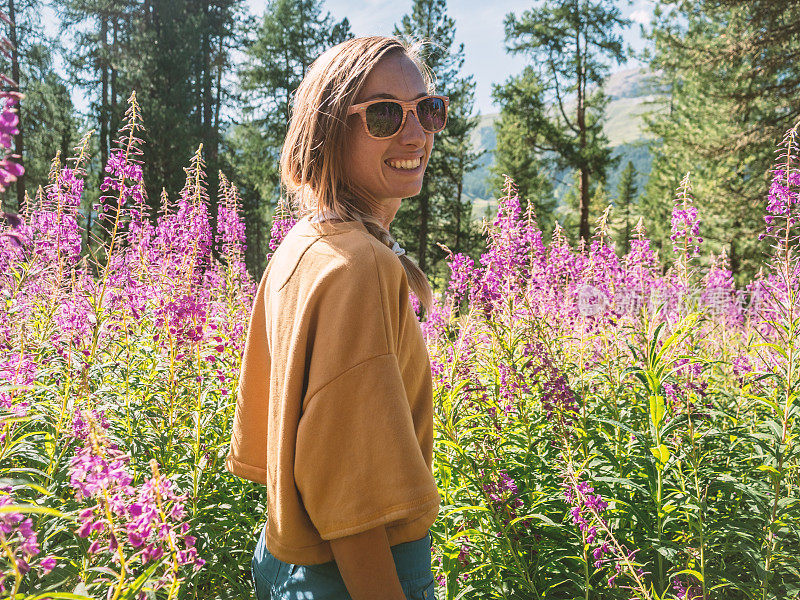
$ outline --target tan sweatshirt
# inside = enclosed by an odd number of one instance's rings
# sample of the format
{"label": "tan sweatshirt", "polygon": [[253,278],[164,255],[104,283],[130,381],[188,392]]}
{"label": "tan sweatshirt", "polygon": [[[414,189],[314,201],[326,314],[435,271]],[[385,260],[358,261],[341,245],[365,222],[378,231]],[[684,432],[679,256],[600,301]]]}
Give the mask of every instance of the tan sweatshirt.
{"label": "tan sweatshirt", "polygon": [[231,444],[225,467],[233,474],[267,485],[266,546],[271,553],[283,562],[310,565],[335,560],[328,540],[353,535],[385,523],[390,546],[423,538],[438,515],[440,500],[432,469],[433,429],[432,381],[428,353],[415,315],[408,299],[409,289],[406,274],[396,254],[368,233],[362,223],[311,222],[306,216],[290,230],[267,265],[254,302],[242,362]]}

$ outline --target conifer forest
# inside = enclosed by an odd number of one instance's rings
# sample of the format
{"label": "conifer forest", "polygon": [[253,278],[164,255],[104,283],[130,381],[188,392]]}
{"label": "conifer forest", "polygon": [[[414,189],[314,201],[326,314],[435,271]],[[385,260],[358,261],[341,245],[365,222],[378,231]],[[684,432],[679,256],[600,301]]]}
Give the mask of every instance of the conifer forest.
{"label": "conifer forest", "polygon": [[[428,351],[433,382],[433,472],[442,503],[431,531],[436,600],[800,600],[800,69],[800,0],[652,0],[641,51],[629,47],[626,0],[528,0],[502,15],[504,52],[525,66],[491,88],[496,114],[481,114],[476,107],[476,77],[465,69],[465,50],[486,40],[456,41],[459,24],[445,0],[408,0],[390,35],[427,42],[422,56],[436,77],[436,93],[450,98],[447,127],[437,135],[420,194],[403,200],[390,231],[430,280],[435,300],[427,311],[410,295]],[[277,168],[295,91],[317,55],[354,35],[350,19],[334,17],[322,0],[6,0],[0,3],[0,566],[0,599],[146,600],[254,598],[250,561],[267,512],[267,489],[225,470],[244,342],[256,289],[271,256],[298,218],[285,197]]]}

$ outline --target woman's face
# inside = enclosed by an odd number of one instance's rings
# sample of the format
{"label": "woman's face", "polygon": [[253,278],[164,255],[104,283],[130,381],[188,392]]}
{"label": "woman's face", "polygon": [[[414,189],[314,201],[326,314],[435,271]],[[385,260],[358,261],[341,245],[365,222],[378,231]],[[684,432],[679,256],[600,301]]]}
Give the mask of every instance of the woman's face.
{"label": "woman's face", "polygon": [[[385,139],[374,139],[367,134],[360,115],[356,114],[348,116],[348,159],[345,168],[350,179],[370,193],[383,206],[383,222],[388,227],[400,204],[401,199],[417,195],[421,190],[423,177],[433,145],[433,134],[426,133],[422,128],[415,114],[410,112],[401,130],[395,136]],[[418,68],[407,56],[398,53],[382,58],[369,74],[362,89],[356,98],[354,104],[377,98],[384,97],[406,101],[413,100],[428,93],[424,80]],[[413,161],[419,159],[418,167],[410,169],[399,168],[391,165],[401,161]]]}

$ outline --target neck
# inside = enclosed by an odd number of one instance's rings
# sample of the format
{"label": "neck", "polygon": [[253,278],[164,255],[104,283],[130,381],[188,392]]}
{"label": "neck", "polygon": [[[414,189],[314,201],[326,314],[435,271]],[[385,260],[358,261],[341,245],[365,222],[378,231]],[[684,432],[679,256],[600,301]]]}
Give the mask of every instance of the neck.
{"label": "neck", "polygon": [[384,201],[381,205],[381,210],[377,216],[387,231],[389,230],[391,222],[392,222],[399,208],[401,200],[400,198],[392,198]]}

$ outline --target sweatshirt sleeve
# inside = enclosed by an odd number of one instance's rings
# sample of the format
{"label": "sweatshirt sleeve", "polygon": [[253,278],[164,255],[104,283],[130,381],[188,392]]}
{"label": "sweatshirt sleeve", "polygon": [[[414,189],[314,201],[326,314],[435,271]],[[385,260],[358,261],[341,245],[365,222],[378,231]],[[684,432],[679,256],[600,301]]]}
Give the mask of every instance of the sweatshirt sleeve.
{"label": "sweatshirt sleeve", "polygon": [[270,359],[266,335],[264,292],[266,277],[262,279],[254,300],[241,365],[230,447],[226,460],[226,469],[233,474],[257,483],[267,484],[267,447],[268,411]]}
{"label": "sweatshirt sleeve", "polygon": [[360,533],[377,526],[422,515],[440,500],[435,482],[425,462],[417,439],[396,356],[390,353],[368,359],[345,372],[314,395],[309,401],[298,427],[295,466],[295,479],[308,514],[323,539],[328,540]]}
{"label": "sweatshirt sleeve", "polygon": [[[359,267],[336,283],[320,308],[309,368],[310,380],[322,381],[314,373],[325,373],[327,382],[314,389],[310,385],[298,426],[294,472],[295,481],[307,513],[323,540],[329,540],[356,534],[383,524],[413,519],[424,514],[440,501],[435,481],[424,459],[415,428],[393,340],[398,310],[391,303],[399,297],[389,274],[376,272],[373,262],[372,271]],[[331,364],[341,367],[331,371]]]}

